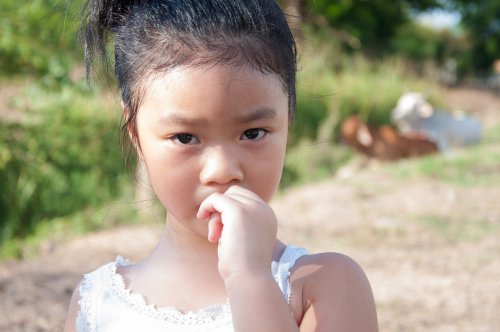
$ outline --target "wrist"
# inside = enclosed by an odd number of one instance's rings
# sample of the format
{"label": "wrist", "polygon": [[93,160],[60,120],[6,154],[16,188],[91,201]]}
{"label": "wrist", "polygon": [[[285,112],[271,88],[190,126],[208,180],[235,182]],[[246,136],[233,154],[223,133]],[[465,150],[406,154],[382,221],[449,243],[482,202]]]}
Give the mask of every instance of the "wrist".
{"label": "wrist", "polygon": [[251,285],[256,285],[265,282],[270,281],[275,282],[270,267],[255,267],[253,268],[249,268],[236,270],[229,273],[227,273],[222,276],[227,290],[229,290],[235,287],[239,287],[242,285],[251,289]]}

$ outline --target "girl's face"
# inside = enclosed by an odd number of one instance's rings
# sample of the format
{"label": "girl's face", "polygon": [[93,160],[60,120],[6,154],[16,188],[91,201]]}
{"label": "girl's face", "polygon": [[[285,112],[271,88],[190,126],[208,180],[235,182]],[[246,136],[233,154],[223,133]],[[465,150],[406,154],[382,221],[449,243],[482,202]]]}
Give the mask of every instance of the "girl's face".
{"label": "girl's face", "polygon": [[197,220],[196,215],[201,202],[213,192],[223,193],[231,186],[236,184],[255,192],[265,201],[269,201],[277,187],[280,179],[285,155],[288,125],[288,98],[278,78],[274,75],[261,73],[248,67],[235,67],[223,65],[177,68],[149,82],[142,104],[137,113],[137,126],[140,145],[140,155],[144,160],[154,191],[168,212],[169,223],[184,226],[206,236],[207,223]]}

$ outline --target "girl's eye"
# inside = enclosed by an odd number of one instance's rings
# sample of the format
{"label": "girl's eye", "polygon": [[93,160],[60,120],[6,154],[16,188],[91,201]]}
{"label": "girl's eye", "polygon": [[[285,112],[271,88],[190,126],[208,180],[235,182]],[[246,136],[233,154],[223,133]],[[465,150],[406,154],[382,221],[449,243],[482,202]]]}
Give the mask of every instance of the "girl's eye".
{"label": "girl's eye", "polygon": [[268,132],[264,129],[260,128],[251,128],[253,129],[249,129],[244,132],[241,137],[242,140],[249,140],[253,141],[258,140],[265,136],[265,134]]}
{"label": "girl's eye", "polygon": [[182,133],[184,134],[178,134],[173,137],[175,140],[184,145],[190,145],[197,144],[199,141],[196,137],[190,134],[186,134]]}

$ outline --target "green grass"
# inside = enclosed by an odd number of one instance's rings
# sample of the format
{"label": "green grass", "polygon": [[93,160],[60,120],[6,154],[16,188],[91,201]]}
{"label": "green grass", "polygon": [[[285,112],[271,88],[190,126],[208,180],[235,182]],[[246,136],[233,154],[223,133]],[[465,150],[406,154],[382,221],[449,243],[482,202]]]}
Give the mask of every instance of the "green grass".
{"label": "green grass", "polygon": [[80,85],[65,85],[55,89],[49,89],[36,83],[28,82],[10,102],[17,112],[23,114],[22,120],[14,121],[0,121],[0,211],[0,246],[10,240],[27,238],[46,222],[56,218],[69,216],[91,207],[97,207],[112,201],[122,193],[121,183],[130,176],[122,154],[119,113],[113,112],[120,106],[110,107],[110,97],[97,93],[88,93]]}
{"label": "green grass", "polygon": [[472,220],[460,218],[454,218],[432,215],[425,215],[416,218],[417,222],[443,239],[447,241],[457,242],[462,241],[476,241],[481,239],[484,237],[500,231],[500,224],[491,221],[483,220]]}
{"label": "green grass", "polygon": [[97,207],[88,207],[69,215],[39,221],[34,231],[27,236],[22,238],[12,238],[4,242],[0,248],[0,261],[15,258],[28,258],[36,255],[42,247],[50,247],[57,243],[61,243],[78,236],[89,232],[112,228],[117,225],[134,224],[145,221],[138,216],[135,204],[132,197],[132,186],[128,184],[128,188],[120,198]]}
{"label": "green grass", "polygon": [[388,168],[393,174],[402,180],[421,177],[444,181],[451,184],[465,187],[482,186],[496,186],[500,185],[500,127],[496,127],[488,130],[485,134],[483,140],[480,144],[455,150],[447,154],[440,154],[418,159],[404,161],[390,165]]}
{"label": "green grass", "polygon": [[288,148],[283,175],[280,185],[281,189],[285,189],[289,187],[321,180],[329,177],[333,175],[337,169],[344,165],[352,157],[352,152],[346,147],[326,142],[319,142],[317,143],[306,140],[302,140],[299,144]]}

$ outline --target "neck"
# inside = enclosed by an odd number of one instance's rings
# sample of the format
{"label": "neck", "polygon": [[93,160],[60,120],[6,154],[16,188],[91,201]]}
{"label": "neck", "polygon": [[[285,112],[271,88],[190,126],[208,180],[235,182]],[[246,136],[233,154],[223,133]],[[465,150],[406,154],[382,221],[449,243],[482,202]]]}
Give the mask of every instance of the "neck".
{"label": "neck", "polygon": [[[151,254],[149,258],[150,262],[153,262],[159,266],[169,267],[175,264],[177,269],[190,269],[195,266],[208,272],[209,270],[218,271],[218,244],[209,242],[207,237],[188,228],[174,222],[167,221],[164,231],[157,246]],[[279,260],[284,249],[285,245],[277,239],[273,253],[273,260]]]}
{"label": "neck", "polygon": [[217,243],[210,243],[206,237],[176,222],[167,220],[165,229],[156,248],[151,255],[151,259],[164,264],[176,264],[177,267],[181,267],[184,265],[201,264],[206,267],[212,265],[217,269]]}
{"label": "neck", "polygon": [[141,276],[135,279],[131,275],[132,282],[129,287],[143,292],[148,297],[150,302],[162,306],[172,306],[185,310],[197,310],[215,303],[223,303],[227,297],[224,284],[218,270],[218,246],[209,242],[202,232],[197,232],[181,223],[177,223],[170,220],[166,223],[165,230],[159,240],[158,244],[149,257],[136,266],[137,275]]}

